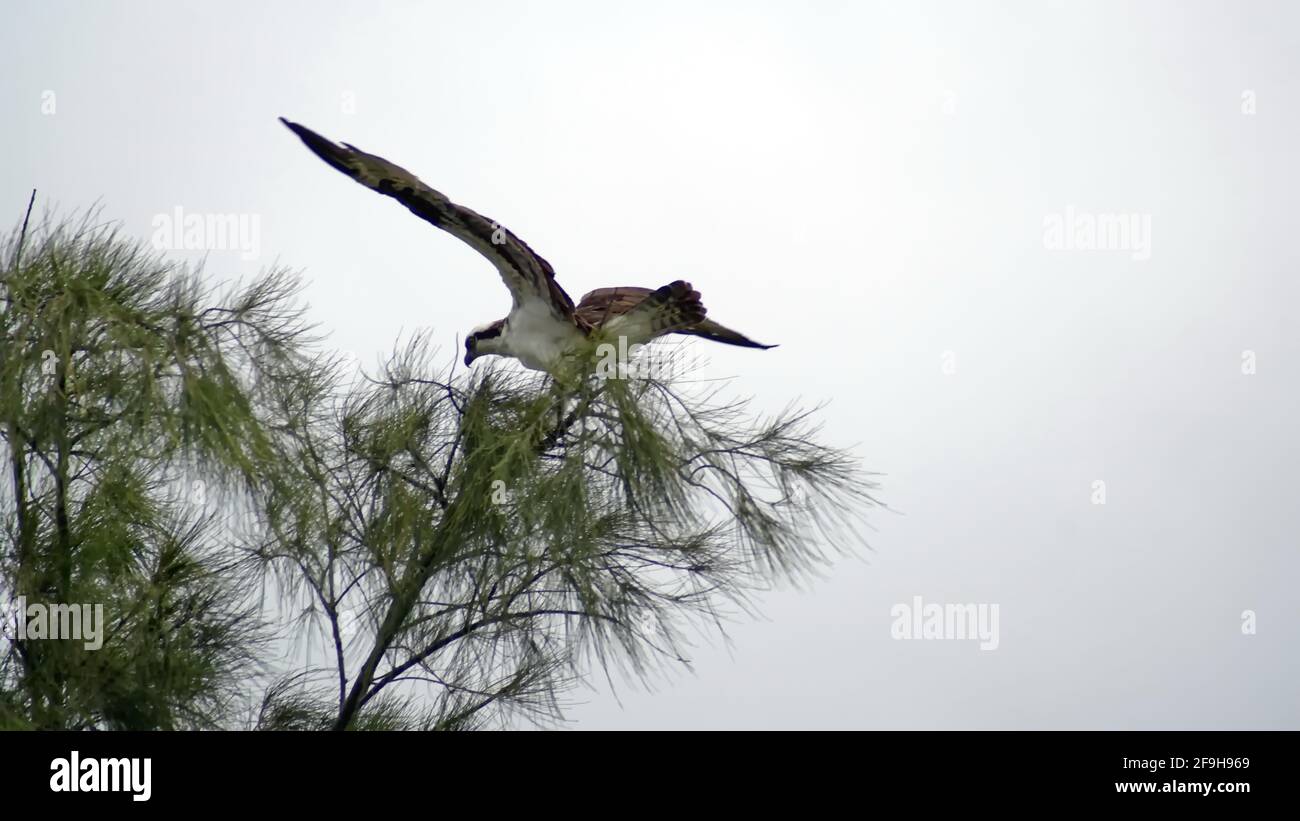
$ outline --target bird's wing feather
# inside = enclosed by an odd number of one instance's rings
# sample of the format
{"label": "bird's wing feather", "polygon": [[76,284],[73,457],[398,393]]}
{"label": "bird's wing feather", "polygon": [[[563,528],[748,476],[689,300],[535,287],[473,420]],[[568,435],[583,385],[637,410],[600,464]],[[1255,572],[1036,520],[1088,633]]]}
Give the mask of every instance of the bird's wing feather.
{"label": "bird's wing feather", "polygon": [[625,336],[633,344],[646,342],[665,334],[683,330],[702,321],[706,311],[700,300],[700,295],[689,283],[679,280],[654,290],[635,287],[606,288],[593,291],[583,297],[576,310],[580,319],[593,328],[599,328],[610,334]]}
{"label": "bird's wing feather", "polygon": [[691,327],[678,330],[677,333],[699,336],[713,341],[736,346],[760,349],[770,349],[778,346],[759,343],[738,332],[711,320],[705,319]]}
{"label": "bird's wing feather", "polygon": [[[641,305],[646,299],[657,292],[648,288],[625,286],[621,287],[597,289],[583,296],[576,309],[579,319],[593,328],[607,328],[614,332],[621,332],[630,337],[648,334],[650,338],[667,333],[677,333],[691,335],[730,345],[760,349],[769,349],[777,346],[760,343],[719,323],[703,317],[704,309],[702,305],[698,308],[699,320],[692,322],[680,322],[684,318],[688,320],[697,313],[690,311],[679,313],[675,325],[670,314],[667,322],[661,321],[659,330],[655,332],[651,326],[654,324],[652,308],[656,303],[646,306]],[[639,307],[647,312],[647,323],[636,323],[636,315],[623,319]],[[689,284],[681,283],[686,289],[688,298],[691,292]],[[644,328],[630,328],[636,325],[644,325]],[[694,299],[698,302],[699,295],[694,293]],[[629,323],[620,330],[619,325]],[[664,286],[671,292],[672,286]]]}
{"label": "bird's wing feather", "polygon": [[369,188],[397,200],[420,218],[460,239],[493,263],[511,293],[516,309],[525,301],[539,299],[547,303],[558,318],[571,323],[575,321],[573,301],[556,281],[550,264],[510,231],[470,209],[452,202],[449,198],[423,183],[413,174],[381,157],[364,152],[346,143],[336,144],[304,126],[281,118],[282,122],[300,138],[309,149],[328,164]]}
{"label": "bird's wing feather", "polygon": [[575,310],[578,316],[593,328],[601,327],[604,323],[613,318],[625,314],[652,293],[653,289],[631,286],[602,288],[591,291],[582,297]]}

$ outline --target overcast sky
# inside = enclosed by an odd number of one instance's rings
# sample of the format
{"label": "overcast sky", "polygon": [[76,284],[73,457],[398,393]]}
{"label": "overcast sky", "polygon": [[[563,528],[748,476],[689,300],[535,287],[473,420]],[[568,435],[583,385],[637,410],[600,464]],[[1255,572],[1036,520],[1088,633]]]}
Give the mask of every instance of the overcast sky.
{"label": "overcast sky", "polygon": [[[4,2],[0,42],[0,222],[16,223],[33,186],[43,203],[78,209],[97,201],[133,235],[151,238],[159,213],[238,214],[257,221],[257,247],[207,253],[210,276],[248,276],[277,261],[306,272],[312,317],[333,332],[331,343],[369,362],[403,333],[426,328],[449,346],[474,325],[505,315],[509,299],[490,265],[468,248],[328,169],[275,120],[280,114],[398,162],[455,199],[507,225],[553,264],[566,290],[690,279],[716,319],[780,348],[765,352],[711,346],[709,368],[766,409],[825,401],[825,435],[883,475],[871,553],[838,562],[818,584],[763,594],[764,619],[738,618],[730,645],[700,643],[693,667],[650,693],[596,682],[569,713],[578,728],[1300,728],[1300,505],[1294,480],[1300,448],[1299,222],[1300,12],[1294,3],[499,3]],[[998,605],[999,642],[896,640],[891,608],[922,602]]]}

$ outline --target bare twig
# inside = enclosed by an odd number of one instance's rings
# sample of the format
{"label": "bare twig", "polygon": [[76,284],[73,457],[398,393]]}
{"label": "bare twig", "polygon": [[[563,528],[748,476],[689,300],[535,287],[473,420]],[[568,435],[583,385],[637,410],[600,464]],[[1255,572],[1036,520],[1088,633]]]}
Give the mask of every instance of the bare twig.
{"label": "bare twig", "polygon": [[31,213],[37,191],[33,188],[29,201],[15,252],[15,257],[13,265],[14,270],[18,268],[20,263],[23,247]]}

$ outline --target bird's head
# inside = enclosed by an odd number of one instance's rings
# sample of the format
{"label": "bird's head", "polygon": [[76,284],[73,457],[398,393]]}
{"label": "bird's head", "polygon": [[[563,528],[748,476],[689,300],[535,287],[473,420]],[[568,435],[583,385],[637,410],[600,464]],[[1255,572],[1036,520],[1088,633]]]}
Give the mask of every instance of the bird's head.
{"label": "bird's head", "polygon": [[497,347],[504,329],[505,320],[501,319],[473,329],[465,340],[465,352],[464,362],[467,367],[479,356],[498,353]]}

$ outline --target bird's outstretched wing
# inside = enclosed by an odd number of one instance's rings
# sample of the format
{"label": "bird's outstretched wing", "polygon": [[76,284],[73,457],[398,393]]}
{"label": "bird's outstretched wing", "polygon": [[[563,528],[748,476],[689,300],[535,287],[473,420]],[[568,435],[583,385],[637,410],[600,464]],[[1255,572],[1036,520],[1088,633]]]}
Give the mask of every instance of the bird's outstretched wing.
{"label": "bird's outstretched wing", "polygon": [[689,283],[679,280],[655,290],[636,287],[622,287],[597,289],[585,295],[576,311],[580,319],[590,326],[614,335],[625,336],[632,344],[641,344],[659,336],[691,325],[702,320],[706,314],[698,293]]}
{"label": "bird's outstretched wing", "polygon": [[713,341],[736,346],[766,350],[777,347],[777,344],[762,344],[740,333],[707,318],[692,326],[678,330],[677,333],[698,336]]}
{"label": "bird's outstretched wing", "polygon": [[688,283],[680,280],[657,289],[628,286],[598,289],[585,294],[575,310],[579,320],[591,327],[626,336],[633,342],[644,342],[669,333],[689,334],[736,346],[765,349],[776,346],[762,344],[705,317],[706,310],[700,300],[700,294]]}
{"label": "bird's outstretched wing", "polygon": [[347,143],[337,144],[299,124],[280,118],[283,123],[300,138],[309,149],[328,164],[369,188],[397,200],[420,218],[462,240],[494,264],[512,295],[516,309],[528,301],[540,300],[548,304],[557,318],[570,323],[575,322],[574,305],[570,297],[555,280],[552,266],[509,230],[468,208],[454,203],[446,196],[423,183],[413,174],[381,157],[364,152]]}

